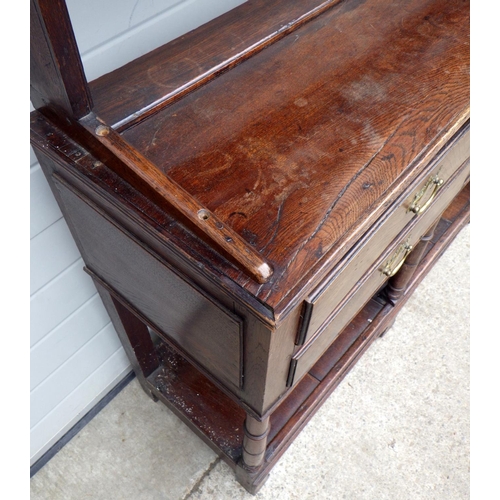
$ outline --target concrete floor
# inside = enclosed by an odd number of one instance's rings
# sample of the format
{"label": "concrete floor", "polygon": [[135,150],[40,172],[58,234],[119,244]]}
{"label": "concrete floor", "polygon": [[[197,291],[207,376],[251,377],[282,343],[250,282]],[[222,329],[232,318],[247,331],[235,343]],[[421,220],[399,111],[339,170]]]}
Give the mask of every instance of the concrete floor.
{"label": "concrete floor", "polygon": [[410,299],[385,337],[374,344],[309,423],[272,471],[269,480],[254,498],[233,479],[233,472],[213,452],[162,405],[153,403],[134,380],[50,461],[31,480],[31,500],[91,500],[282,499],[340,499],[359,500],[430,499],[457,500],[469,498],[469,247],[470,229],[466,226]]}

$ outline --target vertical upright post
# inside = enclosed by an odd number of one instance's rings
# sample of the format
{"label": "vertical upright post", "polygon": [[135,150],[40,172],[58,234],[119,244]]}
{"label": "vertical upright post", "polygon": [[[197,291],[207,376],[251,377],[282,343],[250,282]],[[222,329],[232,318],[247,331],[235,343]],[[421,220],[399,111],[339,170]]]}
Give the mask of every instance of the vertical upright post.
{"label": "vertical upright post", "polygon": [[267,444],[267,437],[270,430],[269,417],[259,421],[247,414],[244,426],[243,451],[242,456],[243,462],[246,467],[252,469],[260,467],[264,461]]}
{"label": "vertical upright post", "polygon": [[157,399],[151,392],[146,379],[150,375],[159,367],[159,360],[147,326],[129,310],[111,295],[98,281],[94,279],[95,284],[108,313],[130,361],[136,375],[144,390],[155,402]]}
{"label": "vertical upright post", "polygon": [[31,0],[30,7],[30,68],[31,100],[35,108],[51,107],[77,119],[86,115],[92,110],[92,100],[66,5],[64,0]]}

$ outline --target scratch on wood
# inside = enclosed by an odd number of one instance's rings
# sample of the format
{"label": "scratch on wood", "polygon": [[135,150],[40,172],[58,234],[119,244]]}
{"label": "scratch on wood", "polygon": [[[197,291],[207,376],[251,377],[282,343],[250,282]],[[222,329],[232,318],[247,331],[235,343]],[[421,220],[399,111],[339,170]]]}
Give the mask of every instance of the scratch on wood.
{"label": "scratch on wood", "polygon": [[284,199],[280,204],[279,208],[278,209],[277,216],[274,225],[274,230],[272,236],[262,249],[261,252],[264,252],[267,248],[274,240],[277,234],[279,229],[281,216],[284,204]]}

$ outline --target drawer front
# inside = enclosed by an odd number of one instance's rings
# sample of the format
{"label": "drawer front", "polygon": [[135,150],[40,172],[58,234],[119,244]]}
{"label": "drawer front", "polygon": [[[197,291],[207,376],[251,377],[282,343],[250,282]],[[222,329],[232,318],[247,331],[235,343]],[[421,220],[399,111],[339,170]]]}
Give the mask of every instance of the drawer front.
{"label": "drawer front", "polygon": [[391,243],[370,268],[361,278],[332,312],[314,336],[296,352],[292,359],[291,369],[289,379],[289,385],[293,385],[303,377],[329,347],[351,320],[364,306],[382,286],[388,278],[383,272],[384,269],[396,253],[402,254],[405,246],[410,245],[414,247],[460,191],[469,176],[469,161],[467,161],[451,180],[439,193],[431,207],[418,217]]}
{"label": "drawer front", "polygon": [[[335,270],[331,275],[327,277],[305,303],[302,322],[297,339],[297,345],[305,344],[319,330],[321,326],[356,283],[385,249],[388,241],[392,241],[403,229],[415,219],[421,217],[427,212],[431,210],[435,202],[434,196],[445,188],[448,181],[469,156],[470,144],[470,129],[468,124],[447,146],[432,164],[428,172],[411,187],[397,202],[398,208],[393,211],[390,216],[372,228],[367,235]],[[433,179],[438,179],[441,183],[435,184]]]}

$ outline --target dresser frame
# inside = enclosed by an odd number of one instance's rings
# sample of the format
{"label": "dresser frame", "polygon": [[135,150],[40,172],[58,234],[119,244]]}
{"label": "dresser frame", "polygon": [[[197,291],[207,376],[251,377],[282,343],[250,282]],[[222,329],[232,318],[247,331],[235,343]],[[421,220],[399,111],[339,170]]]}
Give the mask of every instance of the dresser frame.
{"label": "dresser frame", "polygon": [[[165,78],[174,90],[157,99],[155,88],[146,93],[148,102],[122,100],[104,107],[106,76],[91,84],[87,83],[64,1],[31,0],[32,86],[31,142],[85,262],[85,271],[92,277],[141,384],[148,396],[165,404],[233,468],[240,483],[250,492],[256,494],[283,453],[368,347],[391,327],[399,311],[462,227],[469,222],[469,116],[467,87],[443,128],[424,143],[402,176],[393,178],[389,194],[377,198],[373,217],[364,213],[338,244],[338,253],[324,253],[306,279],[296,281],[275,305],[259,296],[256,284],[273,283],[279,267],[263,258],[263,252],[249,242],[250,232],[221,218],[168,178],[157,181],[155,164],[127,140],[127,132],[189,98],[189,94],[223,79],[219,77],[294,34],[337,9],[344,9],[337,19],[343,20],[359,7],[355,0],[310,1],[288,8],[284,1],[251,1],[165,47],[173,51],[166,62],[175,65],[189,46],[206,41],[212,52],[207,71],[199,72],[196,62],[182,74],[168,73]],[[164,48],[158,48],[134,66],[128,65],[114,74],[134,76],[133,68],[158,67]],[[227,38],[246,23],[259,26],[245,40],[245,49],[236,51]],[[398,253],[411,248],[404,261]],[[105,110],[106,121],[96,114]],[[215,225],[206,227],[206,218]]]}

